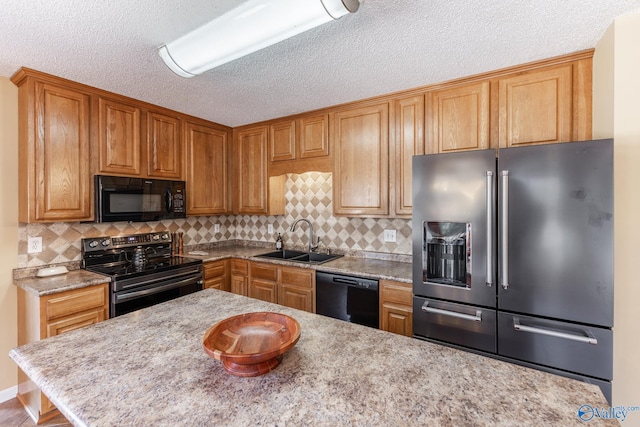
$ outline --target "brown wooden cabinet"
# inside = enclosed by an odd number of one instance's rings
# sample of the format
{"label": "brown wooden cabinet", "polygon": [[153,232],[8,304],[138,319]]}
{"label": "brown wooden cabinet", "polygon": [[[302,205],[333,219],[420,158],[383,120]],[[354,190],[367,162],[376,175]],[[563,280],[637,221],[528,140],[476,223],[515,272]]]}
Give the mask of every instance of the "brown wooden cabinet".
{"label": "brown wooden cabinet", "polygon": [[133,176],[141,176],[141,111],[138,107],[119,101],[103,97],[98,97],[98,142],[99,164],[98,172],[106,174],[119,174]]}
{"label": "brown wooden cabinet", "polygon": [[[39,297],[18,287],[18,346],[54,336],[86,326],[100,322],[108,318],[109,288],[108,283],[106,283]],[[58,414],[56,409],[23,372],[19,370],[18,398],[31,416],[37,424]]]}
{"label": "brown wooden cabinet", "polygon": [[160,113],[149,110],[146,114],[146,162],[147,168],[146,172],[147,176],[168,179],[181,180],[183,176],[182,171],[182,146],[181,123],[178,117]]}
{"label": "brown wooden cabinet", "polygon": [[385,216],[389,214],[388,192],[388,167],[389,163],[388,126],[388,103],[383,103],[333,113],[330,120],[334,147],[333,202],[334,215],[355,216]]}
{"label": "brown wooden cabinet", "polygon": [[220,260],[216,261],[211,261],[203,263],[203,268],[204,288],[212,288],[226,291],[230,291],[229,270],[228,266],[229,262],[228,260]]}
{"label": "brown wooden cabinet", "polygon": [[393,111],[395,131],[391,152],[395,154],[391,161],[394,170],[392,174],[394,181],[392,188],[394,195],[394,211],[397,216],[412,216],[412,156],[424,154],[425,150],[424,133],[424,108],[425,98],[423,94],[410,97],[397,99],[393,103]]}
{"label": "brown wooden cabinet", "polygon": [[310,269],[282,266],[274,264],[257,262],[249,262],[249,289],[248,296],[270,302],[294,308],[311,312],[315,312],[315,271]]}
{"label": "brown wooden cabinet", "polygon": [[298,120],[298,129],[297,146],[300,159],[324,157],[329,155],[328,115],[326,114],[303,117]]}
{"label": "brown wooden cabinet", "polygon": [[187,212],[190,215],[207,215],[226,214],[231,212],[228,175],[229,171],[228,164],[230,157],[230,151],[229,132],[222,128],[216,128],[203,124],[186,121],[184,125],[184,134],[186,157]]}
{"label": "brown wooden cabinet", "polygon": [[248,296],[254,298],[273,303],[277,303],[277,291],[279,276],[279,270],[277,265],[265,263],[254,262],[250,262],[249,269],[249,291]]}
{"label": "brown wooden cabinet", "polygon": [[294,160],[296,157],[296,135],[295,120],[288,120],[286,121],[272,123],[269,127],[269,160],[273,162],[289,160]]}
{"label": "brown wooden cabinet", "polygon": [[19,87],[19,174],[18,178],[19,194],[19,222],[87,221],[93,219],[93,196],[89,163],[90,159],[90,94],[72,83],[31,70],[22,69],[10,79]]}
{"label": "brown wooden cabinet", "polygon": [[280,267],[280,281],[278,285],[278,303],[285,306],[315,313],[315,271],[310,269],[287,267]]}
{"label": "brown wooden cabinet", "polygon": [[490,85],[489,80],[456,86],[429,92],[426,111],[428,127],[426,146],[429,153],[441,153],[466,150],[486,149],[490,147]]}
{"label": "brown wooden cabinet", "polygon": [[412,330],[412,284],[386,280],[380,280],[380,329],[391,332],[411,337],[413,333]]}
{"label": "brown wooden cabinet", "polygon": [[248,296],[249,291],[248,286],[248,280],[249,270],[248,268],[249,262],[245,260],[237,259],[230,259],[230,288],[231,292],[237,294],[241,295]]}
{"label": "brown wooden cabinet", "polygon": [[237,196],[235,212],[239,214],[249,214],[280,215],[284,214],[284,208],[285,204],[284,193],[285,176],[273,177],[268,177],[267,169],[268,141],[268,126],[259,126],[251,128],[245,128],[236,132],[235,136],[236,142],[236,148],[237,178],[236,182],[237,188],[234,192]]}

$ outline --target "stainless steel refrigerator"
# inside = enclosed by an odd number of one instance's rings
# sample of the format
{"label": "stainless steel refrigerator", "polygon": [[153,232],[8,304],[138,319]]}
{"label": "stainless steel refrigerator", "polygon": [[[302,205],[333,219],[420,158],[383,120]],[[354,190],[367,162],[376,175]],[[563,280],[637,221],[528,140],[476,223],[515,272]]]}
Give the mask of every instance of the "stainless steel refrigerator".
{"label": "stainless steel refrigerator", "polygon": [[446,343],[507,360],[599,384],[609,400],[612,373],[613,279],[613,140],[601,140],[418,156],[413,157],[413,325],[415,337]]}

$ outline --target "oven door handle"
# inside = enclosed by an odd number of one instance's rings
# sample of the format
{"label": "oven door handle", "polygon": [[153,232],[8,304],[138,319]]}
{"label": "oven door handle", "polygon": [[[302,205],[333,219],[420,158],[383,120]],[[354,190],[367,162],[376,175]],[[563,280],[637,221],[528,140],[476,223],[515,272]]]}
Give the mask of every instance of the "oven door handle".
{"label": "oven door handle", "polygon": [[127,301],[133,299],[154,294],[168,290],[184,286],[189,284],[196,283],[202,283],[200,276],[195,277],[190,277],[186,279],[181,280],[177,282],[173,282],[163,286],[148,288],[143,290],[130,292],[122,294],[114,294],[115,303],[119,303]]}

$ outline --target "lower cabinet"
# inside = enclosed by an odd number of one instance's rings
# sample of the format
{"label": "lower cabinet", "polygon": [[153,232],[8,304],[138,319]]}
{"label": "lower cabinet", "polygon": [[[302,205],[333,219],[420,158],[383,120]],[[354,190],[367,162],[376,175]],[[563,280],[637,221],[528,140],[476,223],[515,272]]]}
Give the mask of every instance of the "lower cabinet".
{"label": "lower cabinet", "polygon": [[310,269],[281,266],[273,264],[256,262],[251,262],[249,269],[249,291],[248,296],[258,299],[310,312],[315,312],[315,271]]}
{"label": "lower cabinet", "polygon": [[385,280],[380,280],[380,329],[391,332],[410,337],[413,335],[412,324],[412,314],[413,310],[412,305],[413,301],[412,290],[412,284]]}
{"label": "lower cabinet", "polygon": [[245,260],[237,259],[230,259],[230,292],[237,294],[247,296],[249,295],[248,290],[248,266],[249,262]]}
{"label": "lower cabinet", "polygon": [[212,288],[226,291],[230,291],[230,284],[228,270],[229,260],[221,260],[217,261],[204,262],[203,266],[204,288]]}
{"label": "lower cabinet", "polygon": [[[18,345],[22,345],[57,335],[106,320],[109,312],[109,290],[108,283],[104,283],[45,296],[37,296],[18,287]],[[34,421],[38,424],[58,414],[55,407],[39,389],[33,384],[22,370],[19,370],[18,398]]]}

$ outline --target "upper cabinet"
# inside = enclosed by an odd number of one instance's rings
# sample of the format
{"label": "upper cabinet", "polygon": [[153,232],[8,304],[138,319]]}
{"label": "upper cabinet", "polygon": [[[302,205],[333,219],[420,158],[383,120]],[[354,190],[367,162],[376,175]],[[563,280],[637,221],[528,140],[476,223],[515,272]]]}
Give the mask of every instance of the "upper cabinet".
{"label": "upper cabinet", "polygon": [[325,157],[329,155],[328,119],[328,114],[323,114],[319,115],[314,115],[298,119],[298,129],[297,146],[300,159]]}
{"label": "upper cabinet", "polygon": [[147,176],[152,177],[180,180],[182,177],[182,152],[181,123],[179,118],[168,115],[150,111],[146,115],[146,152]]}
{"label": "upper cabinet", "polygon": [[424,154],[425,150],[424,131],[424,125],[425,117],[424,113],[425,99],[424,94],[411,97],[396,99],[393,106],[393,110],[395,133],[391,150],[392,156],[389,163],[394,169],[392,176],[394,183],[391,188],[395,194],[394,203],[396,216],[411,216],[412,210],[412,156]]}
{"label": "upper cabinet", "polygon": [[429,92],[427,104],[427,121],[429,125],[427,136],[427,153],[441,153],[466,150],[486,149],[490,147],[490,84],[488,80],[475,83],[462,85]]}
{"label": "upper cabinet", "polygon": [[77,86],[53,79],[49,79],[47,75],[22,69],[13,76],[12,80],[19,88],[19,222],[85,221],[93,219],[90,161],[90,94]]}
{"label": "upper cabinet", "polygon": [[273,123],[269,127],[269,160],[273,162],[289,160],[294,160],[296,157],[296,144],[295,121],[291,120]]}
{"label": "upper cabinet", "polygon": [[226,214],[231,212],[229,196],[228,169],[228,164],[230,157],[229,131],[219,128],[191,122],[185,122],[186,168],[187,172],[187,214],[192,215],[205,215]]}
{"label": "upper cabinet", "polygon": [[125,99],[117,100],[100,96],[98,100],[98,121],[97,125],[98,161],[97,172],[103,174],[150,177],[164,179],[182,179],[182,147],[180,118],[176,115],[171,115],[169,111],[163,112],[151,111]]}
{"label": "upper cabinet", "polygon": [[330,118],[334,150],[333,197],[334,214],[348,216],[385,216],[389,214],[388,201],[388,166],[389,162],[388,127],[388,103],[384,103],[333,113]]}
{"label": "upper cabinet", "polygon": [[106,174],[118,174],[138,176],[141,174],[141,113],[140,108],[113,100],[100,97],[98,101],[98,127],[99,167],[98,172]]}

